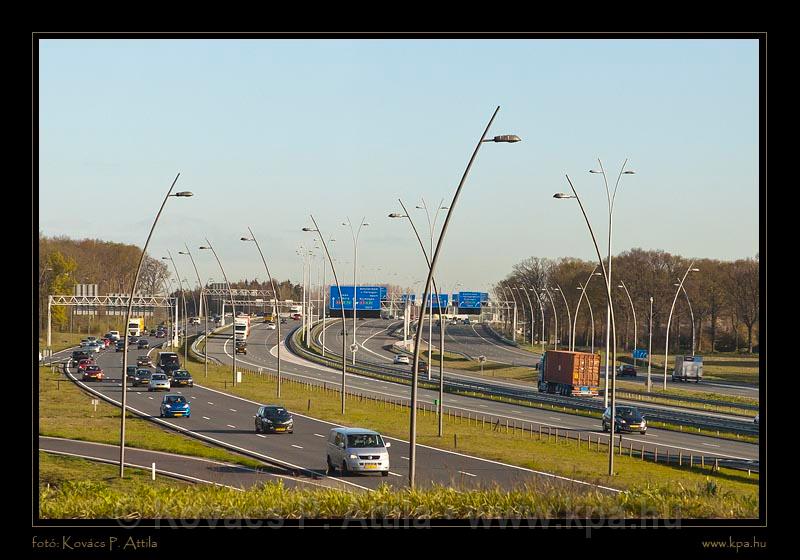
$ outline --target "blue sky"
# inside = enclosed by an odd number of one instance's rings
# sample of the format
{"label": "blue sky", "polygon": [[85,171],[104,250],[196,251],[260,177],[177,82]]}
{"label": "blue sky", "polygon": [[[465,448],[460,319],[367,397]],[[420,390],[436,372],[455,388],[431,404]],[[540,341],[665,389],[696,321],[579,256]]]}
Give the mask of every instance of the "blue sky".
{"label": "blue sky", "polygon": [[[564,175],[572,177],[600,239],[606,237],[607,205],[601,176],[588,174],[599,156],[614,179],[625,157],[637,174],[623,178],[614,211],[614,253],[638,246],[690,256],[732,259],[753,256],[758,250],[758,43],[754,40],[305,40],[43,40],[39,42],[39,229],[46,234],[97,238],[142,245],[163,197],[176,173],[182,173],[175,190],[193,190],[193,199],[170,199],[147,252],[156,257],[211,240],[231,278],[266,278],[254,246],[238,240],[252,226],[277,278],[301,278],[300,244],[313,245],[311,235],[300,231],[313,213],[341,262],[340,281],[352,281],[352,239],[342,220],[368,218],[359,242],[360,279],[407,284],[424,276],[424,262],[406,221],[387,219],[401,197],[411,208],[424,196],[429,205],[451,198],[473,149],[496,106],[502,106],[489,135],[515,133],[524,140],[515,144],[484,143],[466,183],[449,227],[437,274],[445,288],[461,281],[464,290],[484,290],[505,276],[513,264],[529,256],[594,258],[592,244],[575,202],[553,200],[552,193],[570,190]],[[195,251],[201,277],[221,278],[212,256]],[[424,212],[413,210],[418,227],[428,232]],[[191,273],[189,262],[178,261],[182,276]]]}

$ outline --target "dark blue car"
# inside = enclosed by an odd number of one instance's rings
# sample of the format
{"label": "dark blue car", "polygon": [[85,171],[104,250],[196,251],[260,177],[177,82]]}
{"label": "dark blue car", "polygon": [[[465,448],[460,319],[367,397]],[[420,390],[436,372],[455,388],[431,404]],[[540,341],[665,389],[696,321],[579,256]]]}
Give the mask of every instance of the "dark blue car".
{"label": "dark blue car", "polygon": [[181,416],[190,417],[190,404],[184,396],[175,394],[167,394],[163,397],[160,409],[160,417],[172,417]]}

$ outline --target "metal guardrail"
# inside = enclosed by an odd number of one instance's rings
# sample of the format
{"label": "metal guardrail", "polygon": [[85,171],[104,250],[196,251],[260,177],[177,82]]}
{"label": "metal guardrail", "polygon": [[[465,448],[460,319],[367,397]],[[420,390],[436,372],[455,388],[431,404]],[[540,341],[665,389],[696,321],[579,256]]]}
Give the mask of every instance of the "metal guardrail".
{"label": "metal guardrail", "polygon": [[[517,401],[515,404],[532,407],[534,403],[581,410],[601,414],[604,409],[602,403],[532,391],[525,388],[518,389],[507,387],[494,386],[489,383],[445,379],[444,390],[451,393],[475,393],[473,396],[490,400],[494,397],[503,397]],[[750,421],[727,419],[681,411],[673,411],[643,406],[637,406],[649,421],[661,422],[694,429],[736,433],[744,435],[759,435],[759,427]],[[319,325],[312,327],[311,345],[312,350],[305,349],[295,341],[294,331],[288,338],[290,351],[309,360],[336,369],[341,368],[341,356],[328,349],[323,359],[315,343],[315,330]],[[411,373],[404,373],[363,359],[355,366],[347,364],[347,371],[370,377],[378,377],[410,385]],[[420,382],[421,387],[438,389],[438,377],[435,383]],[[432,376],[437,371],[433,367]]]}

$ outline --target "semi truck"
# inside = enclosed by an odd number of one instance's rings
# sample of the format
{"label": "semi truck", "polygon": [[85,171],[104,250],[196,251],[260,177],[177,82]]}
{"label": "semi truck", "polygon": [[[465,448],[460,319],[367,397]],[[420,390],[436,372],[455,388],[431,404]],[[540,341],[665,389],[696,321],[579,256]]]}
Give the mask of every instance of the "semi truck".
{"label": "semi truck", "polygon": [[130,318],[128,325],[128,335],[137,337],[141,335],[144,328],[144,318]]}
{"label": "semi truck", "polygon": [[235,341],[246,341],[249,335],[250,331],[250,316],[240,316],[235,318],[234,323],[234,335]]}
{"label": "semi truck", "polygon": [[567,351],[546,351],[541,358],[539,365],[540,377],[538,385],[539,392],[555,394],[566,396],[598,396],[600,373],[600,355],[596,353],[591,353]]}
{"label": "semi truck", "polygon": [[672,375],[672,381],[693,381],[697,383],[702,379],[703,371],[702,356],[679,355],[675,357],[675,366]]}

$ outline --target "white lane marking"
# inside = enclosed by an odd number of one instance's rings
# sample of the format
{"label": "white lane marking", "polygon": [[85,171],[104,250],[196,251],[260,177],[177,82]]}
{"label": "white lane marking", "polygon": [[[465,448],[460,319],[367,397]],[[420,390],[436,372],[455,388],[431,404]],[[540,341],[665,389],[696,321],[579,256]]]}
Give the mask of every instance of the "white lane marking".
{"label": "white lane marking", "polygon": [[478,475],[463,471],[457,471],[460,473],[469,476],[474,477],[478,477],[476,476]]}
{"label": "white lane marking", "polygon": [[556,417],[551,417],[553,416],[549,417],[548,418],[552,420],[556,420],[559,421],[563,419]]}
{"label": "white lane marking", "polygon": [[266,436],[261,434],[256,434],[257,436],[262,438],[266,438]]}
{"label": "white lane marking", "polygon": [[401,456],[401,459],[405,460],[409,460],[409,458],[404,456]]}
{"label": "white lane marking", "polygon": [[488,406],[486,405],[480,404],[477,406],[484,408],[488,408]]}
{"label": "white lane marking", "polygon": [[325,438],[326,436],[319,434],[314,433],[313,435],[321,438]]}
{"label": "white lane marking", "polygon": [[389,471],[389,474],[393,476],[400,477],[404,476],[400,474],[399,474]]}
{"label": "white lane marking", "polygon": [[719,448],[721,446],[719,445],[713,444],[702,442],[701,441],[702,445]]}
{"label": "white lane marking", "polygon": [[205,416],[202,416],[203,419],[210,420],[210,418]]}
{"label": "white lane marking", "polygon": [[194,395],[191,396],[189,397],[193,399],[196,398],[196,396],[192,396]]}
{"label": "white lane marking", "polygon": [[[474,325],[471,325],[472,329],[476,335],[487,343],[506,351],[516,354],[524,355],[527,357],[536,358],[533,354],[525,351],[515,350],[511,348],[498,345],[490,341],[479,334],[476,329]],[[506,362],[499,362],[502,363],[508,363]]]}
{"label": "white lane marking", "polygon": [[291,446],[299,449],[303,449],[303,447],[295,444],[291,444]]}
{"label": "white lane marking", "polygon": [[207,404],[212,405],[214,405],[214,403],[209,401],[207,401]]}
{"label": "white lane marking", "polygon": [[235,430],[236,426],[228,424],[227,427],[234,428]]}
{"label": "white lane marking", "polygon": [[237,410],[230,408],[228,409],[233,412],[237,412]]}
{"label": "white lane marking", "polygon": [[153,397],[149,396],[148,395],[148,399],[153,400],[154,400]]}

